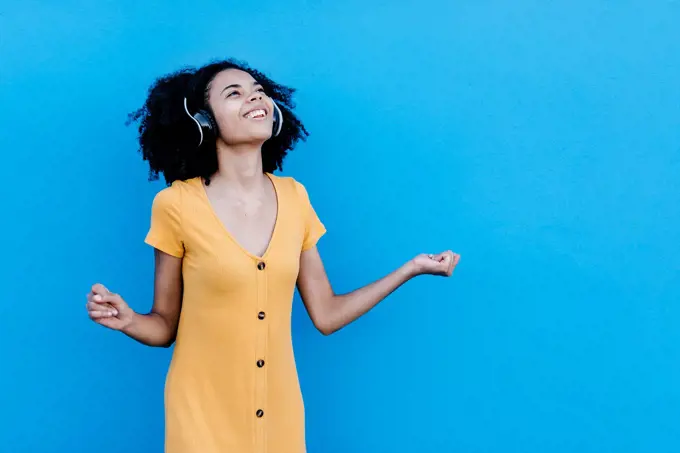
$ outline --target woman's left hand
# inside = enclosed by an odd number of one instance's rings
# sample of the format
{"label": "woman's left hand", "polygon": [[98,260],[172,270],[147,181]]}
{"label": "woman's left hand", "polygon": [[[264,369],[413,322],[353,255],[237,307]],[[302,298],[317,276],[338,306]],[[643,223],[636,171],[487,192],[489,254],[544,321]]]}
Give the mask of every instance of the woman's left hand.
{"label": "woman's left hand", "polygon": [[448,277],[452,275],[453,271],[458,263],[460,258],[460,254],[456,254],[451,251],[447,251],[439,254],[421,254],[412,259],[412,262],[416,275],[425,274],[444,276]]}

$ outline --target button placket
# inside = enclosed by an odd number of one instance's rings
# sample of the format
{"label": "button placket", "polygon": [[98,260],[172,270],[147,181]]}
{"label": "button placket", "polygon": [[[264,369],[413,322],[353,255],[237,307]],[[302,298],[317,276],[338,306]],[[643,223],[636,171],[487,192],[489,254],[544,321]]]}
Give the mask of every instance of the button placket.
{"label": "button placket", "polygon": [[265,416],[267,397],[267,373],[264,367],[267,354],[267,345],[269,326],[267,308],[267,295],[268,291],[267,278],[267,263],[263,260],[259,260],[255,262],[255,276],[257,283],[257,304],[256,308],[257,312],[256,345],[253,372],[255,375],[255,396],[254,400],[255,404],[256,429],[256,442],[258,446],[257,452],[263,449],[266,441]]}

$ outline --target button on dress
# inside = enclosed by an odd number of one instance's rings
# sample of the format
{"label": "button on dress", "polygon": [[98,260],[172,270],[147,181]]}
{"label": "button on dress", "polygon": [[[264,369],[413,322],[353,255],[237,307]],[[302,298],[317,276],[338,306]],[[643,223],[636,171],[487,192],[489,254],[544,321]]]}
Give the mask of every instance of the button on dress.
{"label": "button on dress", "polygon": [[313,208],[305,187],[295,179],[266,173],[275,187],[278,203],[276,223],[267,249],[262,256],[256,256],[246,250],[233,238],[214,212],[200,178],[176,181],[156,194],[153,201],[150,228],[144,242],[170,255],[182,258],[183,298],[177,335],[165,385],[165,453],[302,453],[306,452],[304,408],[293,351],[291,331],[292,302],[299,269],[300,253],[314,246],[326,231]]}

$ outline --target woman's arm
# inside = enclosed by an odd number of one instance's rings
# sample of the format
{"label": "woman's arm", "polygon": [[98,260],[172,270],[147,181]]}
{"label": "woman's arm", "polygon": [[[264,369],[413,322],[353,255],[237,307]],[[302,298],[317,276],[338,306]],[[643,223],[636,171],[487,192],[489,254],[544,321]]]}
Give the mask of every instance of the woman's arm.
{"label": "woman's arm", "polygon": [[419,255],[384,277],[363,287],[346,294],[339,295],[335,294],[328,278],[321,258],[317,248],[313,247],[301,254],[298,281],[298,288],[304,304],[316,328],[325,335],[329,335],[349,324],[367,312],[406,282],[417,275],[426,274],[450,276],[459,260],[459,256],[449,251],[438,255]]}
{"label": "woman's arm", "polygon": [[140,314],[133,311],[119,294],[112,293],[101,284],[94,285],[91,292],[88,296],[88,308],[91,318],[96,322],[112,329],[120,331],[141,343],[146,345],[160,347],[168,347],[172,345],[175,339],[180,315],[182,296],[182,259],[170,255],[155,249],[154,301],[151,311],[147,314]]}

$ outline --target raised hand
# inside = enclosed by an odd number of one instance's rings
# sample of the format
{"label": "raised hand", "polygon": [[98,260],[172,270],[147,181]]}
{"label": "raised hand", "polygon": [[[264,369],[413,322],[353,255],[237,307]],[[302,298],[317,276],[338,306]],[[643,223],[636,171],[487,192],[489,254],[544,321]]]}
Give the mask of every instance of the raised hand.
{"label": "raised hand", "polygon": [[120,295],[110,292],[107,288],[98,283],[94,285],[91,290],[87,295],[87,302],[86,306],[89,316],[94,322],[114,330],[123,330],[131,324],[133,317],[135,313],[127,304]]}
{"label": "raised hand", "polygon": [[417,274],[428,274],[448,277],[452,275],[453,271],[458,263],[461,255],[449,251],[437,254],[420,254],[412,259]]}

